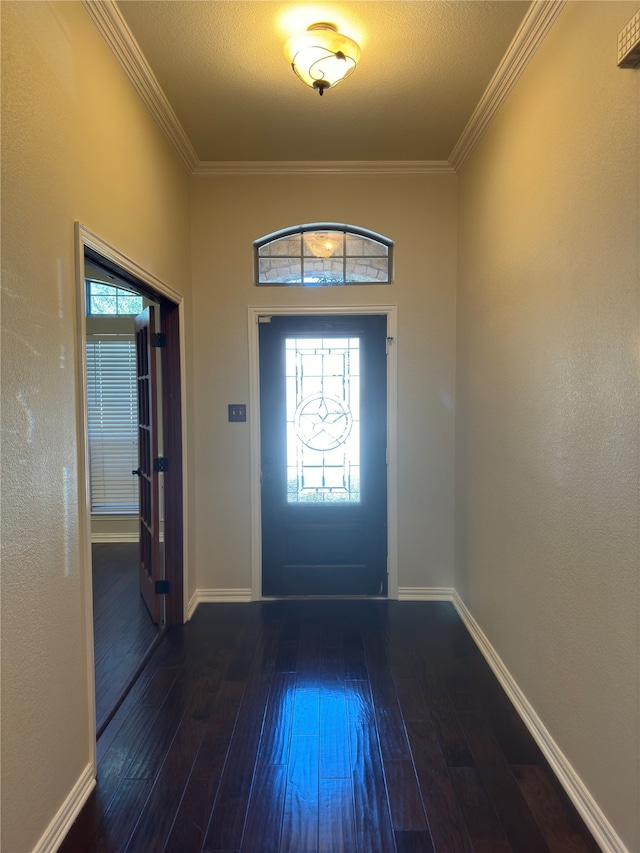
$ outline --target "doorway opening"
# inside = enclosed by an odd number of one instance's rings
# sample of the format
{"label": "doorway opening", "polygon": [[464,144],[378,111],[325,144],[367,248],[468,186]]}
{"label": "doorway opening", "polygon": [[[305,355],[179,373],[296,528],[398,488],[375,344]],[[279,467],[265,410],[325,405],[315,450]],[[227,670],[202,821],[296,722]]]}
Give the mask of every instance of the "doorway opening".
{"label": "doorway opening", "polygon": [[78,283],[80,323],[79,331],[82,402],[84,489],[85,600],[90,671],[93,675],[89,700],[90,711],[94,712],[98,739],[161,640],[167,626],[184,623],[183,517],[180,298],[78,225]]}
{"label": "doorway opening", "polygon": [[[141,349],[137,341],[139,323],[154,323],[160,305],[120,277],[85,258],[85,277],[88,450],[93,604],[94,665],[96,708],[96,729],[98,736],[161,637],[165,623],[163,598],[153,595],[151,575],[164,579],[163,491],[162,474],[157,475],[159,482],[153,483],[148,474],[142,475],[141,466],[151,467],[140,459],[142,447],[154,447],[155,456],[162,455],[162,413],[156,398],[161,395],[162,375],[159,350],[141,366]],[[153,442],[145,441],[139,413],[154,413],[146,420],[153,425]],[[147,574],[143,553],[145,549],[157,562]],[[151,511],[152,525],[142,523]],[[139,376],[142,366],[147,382]]]}
{"label": "doorway opening", "polygon": [[249,308],[250,378],[252,469],[252,598],[291,596],[397,596],[397,563],[396,306],[353,306],[337,308]]}

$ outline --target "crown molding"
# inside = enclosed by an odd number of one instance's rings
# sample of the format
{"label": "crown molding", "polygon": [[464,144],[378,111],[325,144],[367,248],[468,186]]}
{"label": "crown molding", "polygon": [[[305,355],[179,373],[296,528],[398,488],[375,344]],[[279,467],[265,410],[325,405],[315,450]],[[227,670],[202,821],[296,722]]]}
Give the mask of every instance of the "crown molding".
{"label": "crown molding", "polygon": [[542,42],[567,0],[534,0],[500,64],[451,153],[447,161],[201,161],[171,106],[114,0],[80,0],[140,96],[192,175],[204,176],[345,174],[384,175],[456,174],[468,158]]}
{"label": "crown molding", "polygon": [[314,174],[389,175],[454,174],[454,170],[448,161],[244,161],[228,162],[200,161],[193,171],[193,175],[204,176],[275,175],[287,174],[310,175]]}
{"label": "crown molding", "polygon": [[189,171],[193,170],[199,162],[199,158],[127,24],[119,10],[114,0],[81,0],[85,8],[136,90]]}
{"label": "crown molding", "polygon": [[568,0],[534,0],[513,39],[506,53],[450,155],[449,162],[456,172],[461,168],[483,135],[517,81],[529,63],[565,4]]}
{"label": "crown molding", "polygon": [[84,6],[136,90],[190,172],[200,176],[276,175],[287,174],[365,174],[413,175],[438,173],[454,174],[454,170],[447,161],[231,161],[200,161],[196,152],[165,95],[159,83],[114,0],[81,0]]}

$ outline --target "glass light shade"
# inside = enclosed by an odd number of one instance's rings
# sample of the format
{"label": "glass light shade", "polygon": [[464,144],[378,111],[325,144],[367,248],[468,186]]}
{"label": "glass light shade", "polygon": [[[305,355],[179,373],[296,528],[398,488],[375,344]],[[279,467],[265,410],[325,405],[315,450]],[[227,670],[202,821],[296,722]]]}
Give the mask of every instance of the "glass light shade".
{"label": "glass light shade", "polygon": [[337,28],[332,24],[321,23],[312,25],[305,33],[290,39],[285,46],[285,54],[289,60],[296,75],[307,85],[318,90],[322,96],[324,89],[335,86],[353,72],[360,58],[360,48],[353,40],[337,32]]}
{"label": "glass light shade", "polygon": [[303,236],[306,249],[314,256],[318,258],[326,258],[331,257],[340,246],[342,239],[342,235],[330,232],[307,232]]}

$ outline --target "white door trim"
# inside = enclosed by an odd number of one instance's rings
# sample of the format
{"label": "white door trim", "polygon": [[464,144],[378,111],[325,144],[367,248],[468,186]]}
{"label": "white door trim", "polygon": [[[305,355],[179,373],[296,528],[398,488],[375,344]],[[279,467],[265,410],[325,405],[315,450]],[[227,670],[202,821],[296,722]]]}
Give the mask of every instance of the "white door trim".
{"label": "white door trim", "polygon": [[[77,312],[76,337],[77,392],[78,476],[78,498],[79,532],[83,580],[87,678],[87,703],[90,764],[95,776],[96,768],[96,718],[92,572],[88,434],[86,391],[87,384],[86,339],[85,247],[90,248],[149,286],[155,291],[178,305],[180,349],[181,388],[185,390],[184,324],[183,299],[181,295],[96,235],[79,222],[74,225],[75,237]],[[182,449],[183,459],[183,531],[187,524],[186,441],[183,437]],[[187,537],[185,534],[183,548],[184,622],[187,618],[188,591],[187,586]],[[186,411],[182,404],[182,434],[186,437]]]}
{"label": "white door trim", "polygon": [[388,599],[398,599],[398,510],[397,485],[397,305],[351,305],[336,307],[264,306],[248,306],[249,381],[251,509],[251,590],[252,600],[262,600],[262,545],[260,473],[261,469],[260,446],[259,329],[259,316],[369,315],[378,314],[387,315],[388,356],[387,361],[387,521],[388,543]]}

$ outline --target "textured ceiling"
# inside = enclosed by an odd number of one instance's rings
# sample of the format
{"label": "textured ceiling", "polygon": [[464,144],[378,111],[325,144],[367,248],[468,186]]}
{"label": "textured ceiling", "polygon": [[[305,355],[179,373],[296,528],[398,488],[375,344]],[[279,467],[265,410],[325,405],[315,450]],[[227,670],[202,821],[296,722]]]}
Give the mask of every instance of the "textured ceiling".
{"label": "textured ceiling", "polygon": [[[447,160],[529,8],[529,0],[446,0],[332,3],[281,3],[275,0],[120,0],[117,5],[201,161]],[[318,21],[331,21],[361,44],[362,59],[353,77],[321,97],[296,79],[282,52],[287,37]]]}

